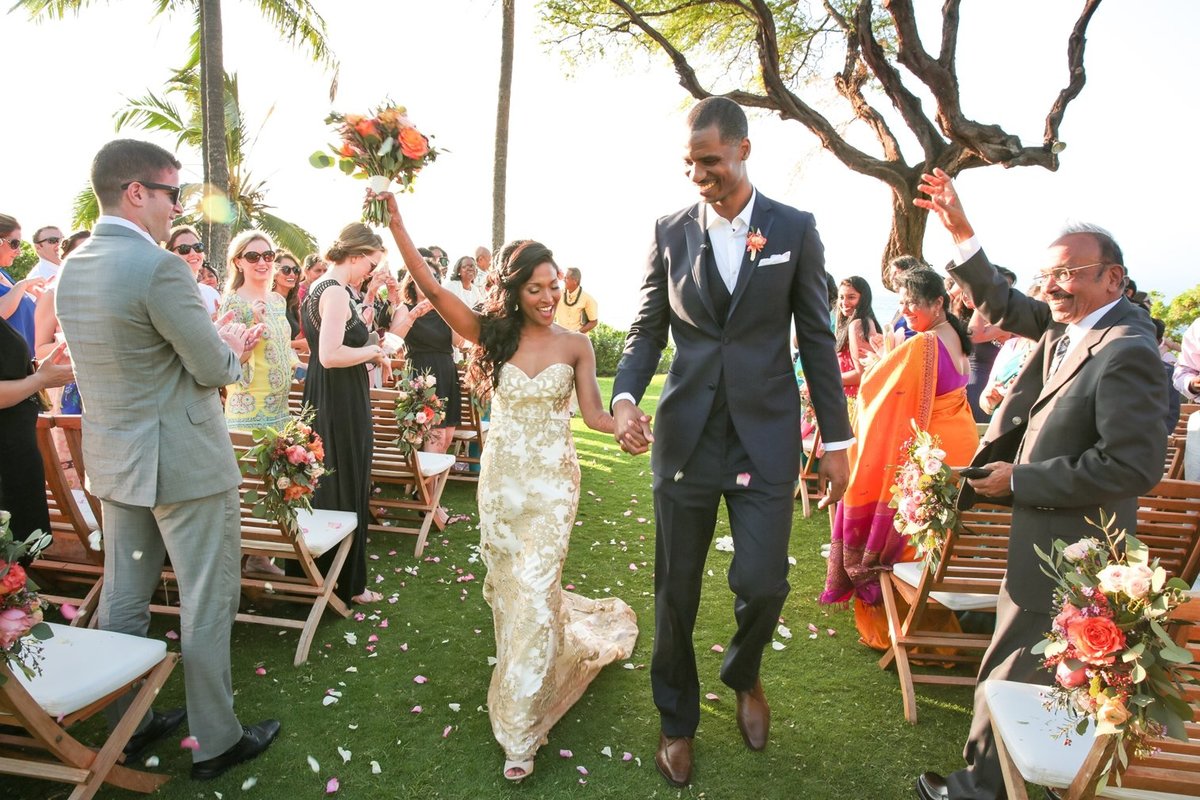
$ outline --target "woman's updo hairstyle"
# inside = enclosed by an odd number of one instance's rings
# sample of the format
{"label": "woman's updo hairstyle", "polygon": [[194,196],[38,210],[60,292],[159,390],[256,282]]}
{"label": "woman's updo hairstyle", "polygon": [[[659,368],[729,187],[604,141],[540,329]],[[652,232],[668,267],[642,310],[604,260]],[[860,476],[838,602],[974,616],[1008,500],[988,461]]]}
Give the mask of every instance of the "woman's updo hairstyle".
{"label": "woman's updo hairstyle", "polygon": [[549,248],[534,240],[517,240],[505,245],[500,254],[500,263],[496,280],[484,302],[480,323],[480,342],[472,348],[466,379],[469,386],[479,393],[488,394],[499,384],[501,366],[513,357],[519,342],[520,332],[525,320],[519,306],[520,289],[529,282],[535,269],[547,262],[557,272],[558,267]]}
{"label": "woman's updo hairstyle", "polygon": [[338,235],[334,242],[329,245],[324,255],[325,260],[333,265],[342,263],[352,256],[360,255],[384,249],[382,239],[366,225],[360,222],[355,222],[344,227]]}

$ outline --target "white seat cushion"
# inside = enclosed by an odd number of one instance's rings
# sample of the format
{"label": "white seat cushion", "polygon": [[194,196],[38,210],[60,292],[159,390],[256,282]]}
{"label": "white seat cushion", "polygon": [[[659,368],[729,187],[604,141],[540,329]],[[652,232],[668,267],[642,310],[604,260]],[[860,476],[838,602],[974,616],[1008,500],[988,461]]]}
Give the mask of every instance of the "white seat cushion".
{"label": "white seat cushion", "polygon": [[19,668],[12,671],[33,698],[50,716],[58,718],[75,712],[128,684],[158,664],[166,655],[165,641],[94,629],[71,627],[49,622],[53,637],[43,642],[42,674],[28,679]]}
{"label": "white seat cushion", "polygon": [[82,489],[72,489],[71,491],[76,503],[80,510],[82,518],[90,531],[98,530],[99,526],[85,493]]}
{"label": "white seat cushion", "polygon": [[456,456],[450,454],[436,453],[431,453],[422,451],[418,451],[417,455],[420,470],[423,475],[427,477],[440,474],[450,469],[457,460]]}
{"label": "white seat cushion", "polygon": [[[1090,727],[1083,735],[1076,734],[1072,727],[1069,746],[1065,737],[1052,738],[1069,721],[1065,713],[1047,710],[1043,704],[1043,686],[999,680],[984,681],[983,688],[993,722],[998,729],[1013,761],[1027,782],[1058,788],[1067,787],[1079,771],[1094,741],[1094,727]],[[1183,800],[1183,795],[1132,789],[1109,785],[1097,796],[1117,800]]]}
{"label": "white seat cushion", "polygon": [[[959,593],[932,591],[929,595],[940,604],[954,611],[996,610],[997,595],[991,594]],[[925,562],[902,562],[893,565],[894,576],[915,588],[919,583]]]}
{"label": "white seat cushion", "polygon": [[357,525],[357,515],[353,512],[318,509],[307,511],[302,509],[297,512],[297,520],[301,528],[304,543],[313,557],[319,557],[334,547],[354,532]]}
{"label": "white seat cushion", "polygon": [[[477,436],[476,432],[472,429],[456,428],[453,438],[456,440],[474,440]],[[484,420],[480,425],[481,429],[485,434],[489,429],[489,421]]]}

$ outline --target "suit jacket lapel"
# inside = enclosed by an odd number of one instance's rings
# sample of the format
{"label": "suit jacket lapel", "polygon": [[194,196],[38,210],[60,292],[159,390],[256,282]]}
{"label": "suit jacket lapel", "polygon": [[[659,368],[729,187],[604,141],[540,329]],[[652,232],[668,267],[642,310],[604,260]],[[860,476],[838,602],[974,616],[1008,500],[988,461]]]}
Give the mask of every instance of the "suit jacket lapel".
{"label": "suit jacket lapel", "polygon": [[[738,276],[731,298],[729,313],[729,318],[733,315],[753,276],[759,258],[763,257],[763,252],[758,253],[755,259],[751,261],[749,249],[743,254]],[[756,197],[751,220],[749,226],[750,231],[759,230],[769,240],[770,229],[773,218],[771,212],[772,202],[760,193]]]}
{"label": "suit jacket lapel", "polygon": [[[1125,309],[1119,304],[1101,318],[1094,327],[1085,334],[1082,341],[1068,353],[1055,373],[1047,379],[1037,402],[1041,403],[1053,395],[1066,384],[1092,355],[1094,350],[1100,346],[1111,330],[1114,323],[1124,316]],[[1048,359],[1053,360],[1052,348],[1048,347]]]}
{"label": "suit jacket lapel", "polygon": [[701,302],[711,318],[717,322],[717,317],[709,290],[704,260],[706,255],[705,240],[705,232],[700,223],[701,208],[698,204],[693,209],[684,228],[687,260],[690,264],[693,281],[697,288]]}

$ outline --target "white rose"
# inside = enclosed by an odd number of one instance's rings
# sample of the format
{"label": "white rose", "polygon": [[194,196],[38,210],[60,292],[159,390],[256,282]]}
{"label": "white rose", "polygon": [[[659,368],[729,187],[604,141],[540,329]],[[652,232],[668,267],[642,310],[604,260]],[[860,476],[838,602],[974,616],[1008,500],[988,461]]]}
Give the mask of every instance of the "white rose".
{"label": "white rose", "polygon": [[276,487],[281,490],[285,490],[292,485],[292,481],[288,477],[284,476],[279,478],[276,482]]}
{"label": "white rose", "polygon": [[417,424],[423,424],[427,421],[427,417],[423,409],[415,415],[414,419]]}
{"label": "white rose", "polygon": [[1084,538],[1064,548],[1064,557],[1069,561],[1074,563],[1080,561],[1096,548],[1097,544],[1096,540],[1091,538]]}
{"label": "white rose", "polygon": [[1128,568],[1122,565],[1115,564],[1111,564],[1098,573],[1097,578],[1101,589],[1107,593],[1116,593],[1124,590],[1126,576],[1128,572]]}
{"label": "white rose", "polygon": [[1124,590],[1126,594],[1135,599],[1142,599],[1150,592],[1153,576],[1153,572],[1144,563],[1128,568],[1124,582]]}
{"label": "white rose", "polygon": [[923,468],[926,475],[937,475],[942,468],[943,462],[935,458],[931,458],[925,462]]}
{"label": "white rose", "polygon": [[427,376],[426,380],[427,386],[431,388],[436,386],[437,381],[435,376],[431,374],[431,375]]}

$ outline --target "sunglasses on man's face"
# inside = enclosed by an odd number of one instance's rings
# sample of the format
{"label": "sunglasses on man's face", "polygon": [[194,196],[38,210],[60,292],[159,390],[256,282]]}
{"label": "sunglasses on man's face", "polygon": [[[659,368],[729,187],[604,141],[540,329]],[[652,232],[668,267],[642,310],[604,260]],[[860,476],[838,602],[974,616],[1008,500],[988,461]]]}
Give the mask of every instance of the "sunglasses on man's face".
{"label": "sunglasses on man's face", "polygon": [[286,274],[299,275],[301,271],[300,267],[296,266],[282,266],[277,268],[277,271],[282,274]]}
{"label": "sunglasses on man's face", "polygon": [[0,242],[8,245],[11,249],[16,250],[20,250],[21,240],[18,238],[11,239],[5,240],[0,240]]}
{"label": "sunglasses on man's face", "polygon": [[182,187],[138,180],[122,183],[120,188],[124,190],[134,183],[138,183],[146,188],[159,190],[167,192],[172,204],[177,206]]}
{"label": "sunglasses on man's face", "polygon": [[194,244],[184,244],[178,245],[173,248],[174,252],[180,255],[187,255],[192,252],[201,253],[205,253],[205,246],[201,241]]}
{"label": "sunglasses on man's face", "polygon": [[35,240],[34,244],[48,243],[56,246],[63,240],[62,237],[48,237],[41,240]]}
{"label": "sunglasses on man's face", "polygon": [[243,253],[241,258],[252,264],[257,264],[261,259],[267,263],[273,263],[276,257],[276,253],[271,250],[266,250],[261,253],[250,251]]}

